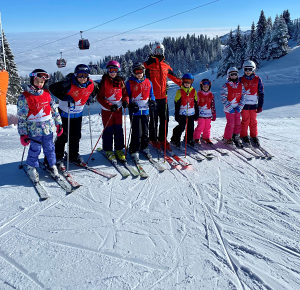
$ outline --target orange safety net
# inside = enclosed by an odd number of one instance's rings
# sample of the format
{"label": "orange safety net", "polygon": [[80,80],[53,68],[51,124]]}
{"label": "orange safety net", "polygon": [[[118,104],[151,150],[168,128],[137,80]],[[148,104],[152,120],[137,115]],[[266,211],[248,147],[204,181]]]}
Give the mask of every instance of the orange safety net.
{"label": "orange safety net", "polygon": [[6,103],[6,96],[8,88],[9,79],[9,75],[7,71],[3,70],[4,71],[0,71],[0,127],[8,126],[7,112]]}

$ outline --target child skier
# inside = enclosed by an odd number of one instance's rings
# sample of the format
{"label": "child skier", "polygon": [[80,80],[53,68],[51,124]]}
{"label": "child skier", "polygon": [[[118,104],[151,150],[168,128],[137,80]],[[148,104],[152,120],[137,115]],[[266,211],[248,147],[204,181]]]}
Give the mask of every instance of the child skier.
{"label": "child skier", "polygon": [[135,63],[132,68],[132,75],[126,83],[126,87],[129,97],[129,110],[131,121],[131,139],[129,151],[134,161],[139,161],[139,156],[138,151],[142,151],[146,154],[149,154],[148,144],[149,142],[149,110],[154,111],[155,107],[155,97],[153,91],[152,83],[149,79],[145,78],[145,66],[141,63]]}
{"label": "child skier", "polygon": [[173,136],[171,137],[171,141],[175,146],[180,147],[181,141],[181,135],[187,125],[187,143],[192,146],[194,146],[193,136],[194,130],[194,119],[198,117],[197,94],[196,90],[192,86],[194,79],[193,75],[189,73],[185,73],[182,78],[182,85],[180,89],[176,91],[175,100],[175,120],[179,123],[173,130]]}
{"label": "child skier", "polygon": [[258,135],[257,128],[257,113],[263,112],[262,110],[264,99],[264,89],[262,81],[255,73],[256,66],[254,62],[250,60],[244,62],[243,66],[244,70],[244,74],[240,80],[243,84],[245,88],[246,92],[246,98],[245,105],[241,113],[242,117],[241,126],[241,132],[240,136],[242,140],[245,144],[250,144],[250,142],[247,131],[249,126],[250,131],[250,135],[252,143],[256,146],[260,146],[257,136]]}
{"label": "child skier", "polygon": [[[120,71],[120,63],[114,60],[110,60],[106,66],[107,72],[103,76],[99,86],[99,91],[97,95],[97,99],[102,108],[102,121],[104,128],[103,137],[103,149],[108,159],[113,160],[117,157],[121,162],[126,160],[123,150],[124,146],[124,138],[122,124],[122,106],[124,108],[128,107],[128,96],[123,78],[118,74]],[[113,151],[113,140],[114,143],[115,155]]]}
{"label": "child skier", "polygon": [[228,81],[223,85],[221,95],[221,100],[224,106],[225,115],[226,115],[227,122],[224,133],[224,142],[227,144],[232,144],[232,140],[237,146],[241,147],[242,143],[240,139],[240,131],[241,127],[240,122],[240,113],[243,108],[245,101],[245,90],[243,84],[239,81],[238,76],[238,69],[234,67],[230,67],[227,72]]}
{"label": "child skier", "polygon": [[53,134],[55,126],[56,128],[57,137],[63,133],[62,122],[59,114],[57,110],[54,106],[55,102],[51,98],[51,96],[48,90],[43,88],[49,78],[49,74],[45,70],[39,69],[35,69],[29,74],[30,78],[30,84],[25,89],[23,93],[19,96],[17,104],[18,124],[18,132],[20,135],[20,141],[23,146],[27,146],[30,144],[26,163],[27,165],[27,172],[30,178],[35,182],[39,182],[39,176],[36,168],[39,167],[39,162],[38,157],[41,151],[41,147],[43,147],[43,151],[48,160],[48,166],[55,176],[58,176],[55,152],[53,140]]}
{"label": "child skier", "polygon": [[[69,155],[69,161],[80,164],[85,162],[79,154],[79,144],[81,137],[82,116],[84,107],[86,103],[89,103],[93,96],[97,91],[97,87],[93,81],[89,79],[90,70],[88,66],[84,64],[80,64],[75,67],[74,73],[70,73],[64,80],[50,85],[49,89],[52,94],[59,99],[59,112],[61,116],[64,130],[64,133],[58,137],[55,143],[55,149],[58,169],[65,170],[63,160],[65,152],[65,145],[67,142],[69,133],[69,146],[70,150]],[[68,117],[70,117],[70,132],[68,132]]]}
{"label": "child skier", "polygon": [[198,124],[194,132],[194,140],[196,143],[200,143],[200,139],[202,132],[203,134],[202,139],[205,143],[212,144],[210,137],[211,121],[216,121],[216,114],[214,96],[212,92],[210,91],[211,87],[211,83],[209,79],[203,79],[200,83],[200,91],[197,92],[198,100],[199,117],[197,120]]}

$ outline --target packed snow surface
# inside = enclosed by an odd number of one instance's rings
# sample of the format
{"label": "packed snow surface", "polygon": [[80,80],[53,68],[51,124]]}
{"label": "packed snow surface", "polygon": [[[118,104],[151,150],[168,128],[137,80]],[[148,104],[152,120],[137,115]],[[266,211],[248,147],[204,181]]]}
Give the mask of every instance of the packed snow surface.
{"label": "packed snow surface", "polygon": [[[41,181],[51,196],[48,200],[40,202],[34,189],[23,171],[18,168],[24,148],[20,145],[16,126],[12,124],[0,130],[1,153],[0,158],[0,289],[15,289],[300,289],[300,174],[299,163],[300,110],[299,93],[300,85],[299,48],[283,58],[265,65],[258,72],[265,84],[265,108],[258,118],[260,143],[275,156],[272,160],[255,159],[248,161],[229,152],[229,156],[222,156],[215,152],[216,158],[199,162],[188,158],[192,165],[188,168],[170,169],[160,173],[144,159],[143,166],[149,175],[149,179],[132,178],[122,179],[119,174],[110,180],[83,169],[71,166],[71,173],[82,186],[69,196],[40,170]],[[212,137],[222,137],[225,124],[218,93],[225,79],[215,79],[215,74],[210,70],[196,76],[195,85],[197,90],[200,78],[209,77],[214,80],[212,89],[217,99],[218,118],[212,125]],[[95,102],[90,110],[94,146],[102,130],[102,123],[99,114],[100,106]],[[86,161],[91,151],[89,129],[89,117],[84,116],[80,152]],[[95,152],[89,165],[111,173],[117,172],[100,153]],[[176,87],[172,85],[169,94],[169,99],[171,115],[173,111],[172,105]],[[169,139],[176,124],[172,116],[169,126]],[[128,138],[130,124],[127,115],[126,126]],[[14,108],[8,108],[14,117]],[[156,152],[152,150],[153,156],[157,158]],[[289,57],[295,57],[290,64]]]}

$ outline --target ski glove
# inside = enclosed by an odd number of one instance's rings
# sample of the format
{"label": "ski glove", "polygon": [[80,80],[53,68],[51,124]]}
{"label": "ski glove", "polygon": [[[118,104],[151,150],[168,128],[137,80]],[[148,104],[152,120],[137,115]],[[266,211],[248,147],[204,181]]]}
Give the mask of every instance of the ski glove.
{"label": "ski glove", "polygon": [[235,109],[234,107],[235,112],[240,113],[241,111],[241,109],[238,105]]}
{"label": "ski glove", "polygon": [[256,111],[257,113],[261,113],[263,109],[261,108],[263,107],[258,107]]}
{"label": "ski glove", "polygon": [[20,141],[23,146],[28,146],[30,144],[30,140],[28,135],[21,135],[20,137]]}
{"label": "ski glove", "polygon": [[216,120],[216,114],[212,114],[211,120],[214,121]]}
{"label": "ski glove", "polygon": [[111,112],[114,112],[118,110],[118,106],[115,104],[113,104],[110,108]]}
{"label": "ski glove", "polygon": [[60,137],[61,136],[63,132],[63,128],[62,125],[56,125],[56,129],[57,137]]}
{"label": "ski glove", "polygon": [[90,96],[87,101],[86,104],[89,106],[93,101],[93,97],[91,96]]}
{"label": "ski glove", "polygon": [[71,96],[67,95],[66,95],[64,99],[64,101],[66,101],[70,103],[75,103],[75,101]]}
{"label": "ski glove", "polygon": [[130,109],[132,113],[137,113],[139,111],[139,107],[137,103],[131,103],[130,105]]}
{"label": "ski glove", "polygon": [[150,111],[151,110],[155,110],[156,106],[156,102],[155,101],[150,99],[148,102],[149,106]]}
{"label": "ski glove", "polygon": [[122,106],[124,109],[128,107],[128,102],[127,101],[123,101],[122,104]]}

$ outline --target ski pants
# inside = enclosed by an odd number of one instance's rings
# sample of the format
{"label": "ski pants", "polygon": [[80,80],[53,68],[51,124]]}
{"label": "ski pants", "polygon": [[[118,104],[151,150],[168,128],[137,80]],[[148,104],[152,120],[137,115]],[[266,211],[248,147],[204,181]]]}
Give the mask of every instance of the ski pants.
{"label": "ski pants", "polygon": [[[164,142],[165,138],[168,134],[168,133],[169,111],[167,101],[167,99],[157,99],[156,102],[156,108],[153,115],[151,113],[150,120],[150,128],[149,133],[151,142],[152,141],[157,141]],[[167,122],[166,127],[166,135],[165,132],[165,122]],[[159,127],[158,124],[158,120],[159,122]],[[158,130],[158,135],[157,132],[157,128]]]}
{"label": "ski pants", "polygon": [[194,127],[194,116],[188,116],[187,119],[185,115],[179,115],[177,121],[178,121],[178,125],[173,129],[173,134],[171,138],[172,141],[176,143],[180,142],[182,133],[185,131],[186,127],[186,121],[187,123],[187,142],[192,141],[193,141]]}
{"label": "ski pants", "polygon": [[253,110],[242,110],[241,114],[242,118],[241,125],[241,131],[240,136],[243,137],[247,136],[248,134],[248,126],[250,130],[250,137],[257,137],[258,134],[257,129],[257,116],[256,109]]}
{"label": "ski pants", "polygon": [[[79,144],[81,137],[81,133],[82,117],[77,117],[79,118],[70,118],[70,124],[69,145],[69,151],[70,149],[69,156],[70,160],[75,159],[78,157],[79,153]],[[68,141],[68,118],[62,117],[61,116],[63,129],[63,134],[59,137],[57,139],[55,143],[55,151],[57,160],[62,159],[64,156],[65,149],[65,145]]]}
{"label": "ski pants", "polygon": [[124,148],[124,138],[122,124],[122,110],[120,109],[114,112],[113,112],[105,110],[102,110],[102,121],[103,125],[105,128],[103,132],[102,138],[103,140],[103,150],[106,151],[113,151],[113,141],[114,143],[114,149],[116,150],[120,150]]}
{"label": "ski pants", "polygon": [[133,115],[129,118],[131,118],[131,136],[130,148],[129,150],[131,154],[140,150],[143,150],[148,147],[149,141],[149,115]]}
{"label": "ski pants", "polygon": [[240,113],[236,112],[235,113],[231,113],[225,112],[226,116],[227,122],[224,133],[224,138],[227,139],[231,139],[233,135],[234,134],[235,134],[239,135],[240,133],[241,128]]}
{"label": "ski pants", "polygon": [[53,133],[50,133],[52,134],[41,136],[31,137],[31,140],[26,163],[27,164],[33,167],[39,167],[39,164],[38,157],[41,152],[41,148],[43,147],[43,151],[48,161],[50,167],[52,167],[55,163],[56,165],[55,147],[53,141]]}
{"label": "ski pants", "polygon": [[193,137],[195,141],[195,139],[200,139],[202,132],[203,134],[202,138],[203,137],[205,139],[210,139],[211,120],[211,119],[212,118],[198,118],[197,121],[198,124],[196,128],[195,129]]}

